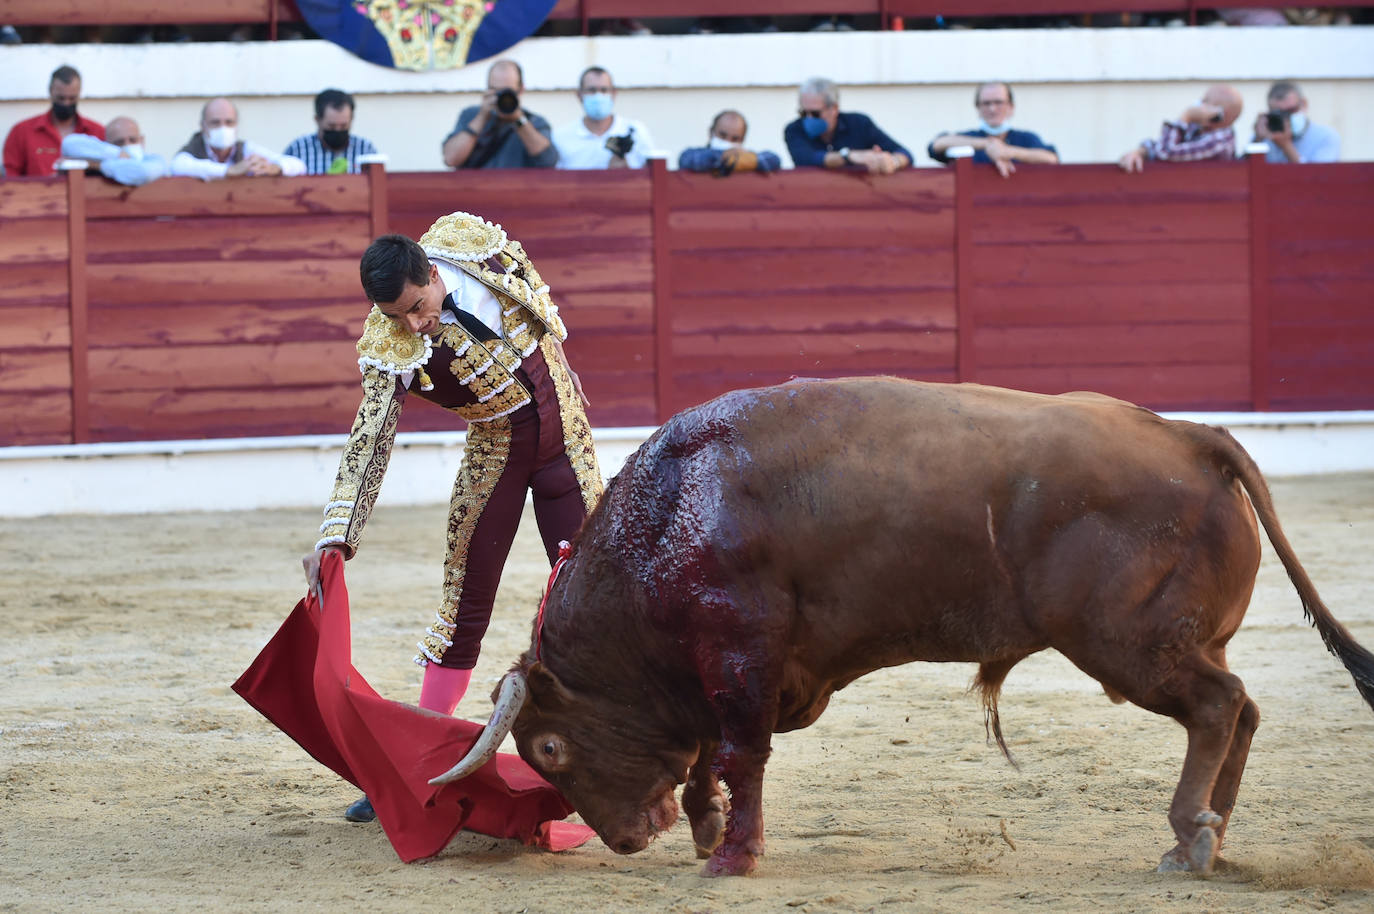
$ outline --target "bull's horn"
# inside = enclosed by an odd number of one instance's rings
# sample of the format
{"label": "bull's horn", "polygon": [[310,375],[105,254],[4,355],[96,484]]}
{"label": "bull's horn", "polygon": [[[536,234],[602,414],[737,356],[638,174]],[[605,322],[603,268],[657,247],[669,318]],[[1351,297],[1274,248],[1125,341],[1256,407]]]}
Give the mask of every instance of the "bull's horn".
{"label": "bull's horn", "polygon": [[516,719],[526,700],[528,693],[525,675],[517,671],[511,671],[503,678],[492,715],[482,733],[462,761],[443,774],[430,780],[430,785],[439,785],[458,780],[474,772],[492,758],[505,738],[510,732]]}

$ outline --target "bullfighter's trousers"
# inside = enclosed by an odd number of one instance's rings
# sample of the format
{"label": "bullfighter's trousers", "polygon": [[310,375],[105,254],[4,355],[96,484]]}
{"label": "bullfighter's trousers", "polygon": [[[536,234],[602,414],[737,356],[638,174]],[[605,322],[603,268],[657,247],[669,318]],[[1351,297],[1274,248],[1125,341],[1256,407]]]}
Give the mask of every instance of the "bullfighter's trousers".
{"label": "bullfighter's trousers", "polygon": [[[535,518],[551,565],[557,558],[559,541],[572,539],[601,492],[601,478],[591,449],[590,434],[578,397],[560,362],[546,360],[544,346],[524,359],[517,374],[533,395],[533,400],[508,416],[470,424],[463,459],[455,481],[450,508],[442,608],[421,642],[417,663],[437,662],[444,667],[467,670],[475,666],[490,619],[500,578],[523,512],[527,491],[532,492]],[[574,418],[571,437],[565,431],[564,415]]]}

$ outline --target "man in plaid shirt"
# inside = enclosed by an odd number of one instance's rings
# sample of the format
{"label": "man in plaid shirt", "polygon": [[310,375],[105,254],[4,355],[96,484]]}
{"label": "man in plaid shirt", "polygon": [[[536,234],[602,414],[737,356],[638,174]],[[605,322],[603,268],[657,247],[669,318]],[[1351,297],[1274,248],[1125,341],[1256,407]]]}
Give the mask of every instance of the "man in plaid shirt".
{"label": "man in plaid shirt", "polygon": [[1146,139],[1119,160],[1119,167],[1128,172],[1141,172],[1145,160],[1172,161],[1197,161],[1215,159],[1233,159],[1236,154],[1236,141],[1232,126],[1242,111],[1242,98],[1237,90],[1227,85],[1219,84],[1210,87],[1200,100],[1184,110],[1177,120],[1165,120],[1158,139]]}

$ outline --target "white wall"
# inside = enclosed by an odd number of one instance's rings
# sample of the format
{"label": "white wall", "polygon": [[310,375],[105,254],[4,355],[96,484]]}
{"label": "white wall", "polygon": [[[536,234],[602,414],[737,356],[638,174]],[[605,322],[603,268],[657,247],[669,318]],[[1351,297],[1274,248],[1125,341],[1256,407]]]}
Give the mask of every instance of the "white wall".
{"label": "white wall", "polygon": [[[682,148],[703,143],[709,118],[722,107],[737,107],[751,119],[750,144],[782,152],[781,128],[795,116],[797,83],[811,75],[827,75],[843,85],[842,108],[866,112],[928,165],[923,146],[939,131],[973,125],[972,85],[986,78],[1012,81],[1018,101],[1016,122],[1056,143],[1065,162],[1111,161],[1217,81],[1232,82],[1244,93],[1246,108],[1238,127],[1247,132],[1273,78],[1297,78],[1305,87],[1313,120],[1334,126],[1343,135],[1345,160],[1374,160],[1374,27],[1337,28],[1252,28],[997,30],[529,39],[511,51],[526,69],[527,106],[557,124],[580,116],[573,90],[580,69],[594,63],[610,69],[622,90],[618,110],[644,121],[672,163]],[[121,113],[138,117],[154,152],[173,154],[196,128],[201,103],[216,94],[230,94],[241,103],[241,135],[280,149],[300,133],[313,131],[311,99],[324,86],[344,87],[360,99],[355,129],[390,155],[392,171],[440,169],[439,147],[460,110],[484,87],[486,63],[448,72],[416,74],[372,66],[323,41],[293,41],[276,43],[153,45],[31,45],[0,48],[0,132],[45,108],[48,76],[60,64],[74,64],[84,74],[82,112],[103,122]]]}

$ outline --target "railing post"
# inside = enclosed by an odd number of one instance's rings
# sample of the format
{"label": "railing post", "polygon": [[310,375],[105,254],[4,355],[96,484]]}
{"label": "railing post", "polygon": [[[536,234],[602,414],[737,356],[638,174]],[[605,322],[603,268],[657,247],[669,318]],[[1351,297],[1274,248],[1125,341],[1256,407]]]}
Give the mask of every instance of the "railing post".
{"label": "railing post", "polygon": [[90,396],[88,353],[88,304],[87,281],[85,169],[81,162],[82,167],[69,169],[65,173],[67,184],[69,324],[70,338],[72,443],[82,443],[90,440],[89,406]]}
{"label": "railing post", "polygon": [[654,296],[653,327],[655,346],[655,422],[662,423],[669,417],[674,400],[673,385],[671,283],[669,232],[668,179],[667,161],[663,159],[651,159],[650,164],[653,247]]}
{"label": "railing post", "polygon": [[972,262],[973,258],[972,229],[972,161],[973,149],[969,147],[955,147],[948,150],[948,156],[954,160],[955,237],[954,241],[956,322],[957,345],[955,374],[958,381],[976,381],[977,365],[975,342],[975,325],[972,300],[973,290]]}
{"label": "railing post", "polygon": [[1268,411],[1271,407],[1270,371],[1271,355],[1270,349],[1271,299],[1269,268],[1269,191],[1267,177],[1266,144],[1253,144],[1246,148],[1249,192],[1250,284],[1250,375],[1251,409],[1258,412]]}
{"label": "railing post", "polygon": [[388,208],[387,175],[384,161],[367,161],[363,165],[369,184],[370,225],[371,237],[374,239],[388,232]]}

